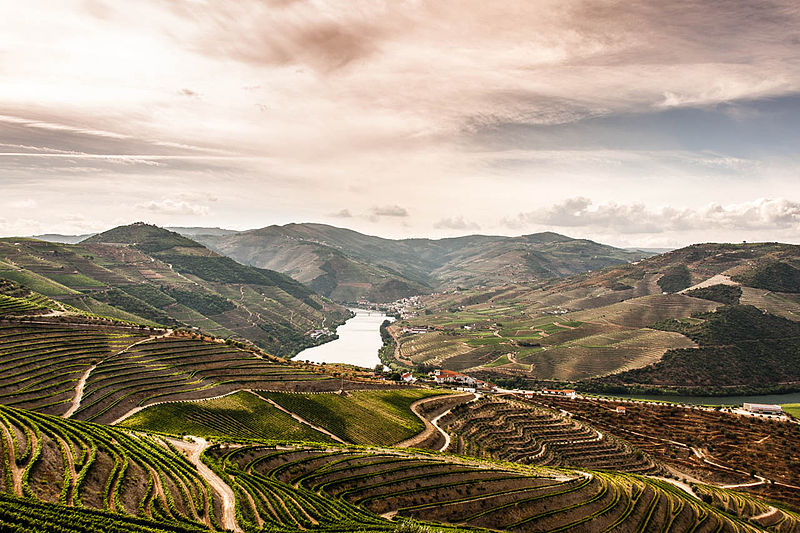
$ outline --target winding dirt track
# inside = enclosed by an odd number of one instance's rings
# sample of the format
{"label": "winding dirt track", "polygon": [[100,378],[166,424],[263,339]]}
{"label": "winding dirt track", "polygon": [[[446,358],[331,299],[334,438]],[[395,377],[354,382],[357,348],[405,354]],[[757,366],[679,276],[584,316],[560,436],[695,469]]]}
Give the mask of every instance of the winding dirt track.
{"label": "winding dirt track", "polygon": [[227,529],[237,532],[243,531],[236,522],[235,515],[235,496],[232,488],[218,476],[206,465],[200,460],[200,456],[204,450],[208,447],[208,442],[203,438],[194,436],[190,436],[194,441],[192,443],[177,439],[167,438],[168,441],[177,448],[185,452],[190,462],[196,466],[200,475],[207,481],[214,491],[220,495],[222,499],[223,516],[221,517],[222,525]]}
{"label": "winding dirt track", "polygon": [[[76,391],[71,405],[67,412],[62,415],[63,418],[70,418],[80,407],[81,402],[86,383],[91,373],[97,366],[97,363],[88,369],[81,377],[76,387]],[[113,357],[121,354],[140,344],[153,340],[166,337],[173,333],[173,329],[167,329],[165,333],[161,335],[152,336],[142,339],[131,344],[122,349],[111,356]],[[112,423],[112,425],[120,421],[119,420]],[[132,413],[124,415],[127,417]]]}
{"label": "winding dirt track", "polygon": [[[432,421],[423,416],[419,409],[424,404],[436,401],[441,401],[443,396],[433,396],[415,401],[409,407],[415,415],[423,421],[425,428],[422,432],[410,438],[393,445],[394,447],[403,448],[412,448],[417,447],[434,433],[438,431],[445,438],[446,447],[438,451],[443,451],[450,444],[450,436],[435,424],[441,417],[450,412],[450,408]],[[462,397],[466,400],[467,398],[476,396],[472,393],[466,393],[454,397]]]}

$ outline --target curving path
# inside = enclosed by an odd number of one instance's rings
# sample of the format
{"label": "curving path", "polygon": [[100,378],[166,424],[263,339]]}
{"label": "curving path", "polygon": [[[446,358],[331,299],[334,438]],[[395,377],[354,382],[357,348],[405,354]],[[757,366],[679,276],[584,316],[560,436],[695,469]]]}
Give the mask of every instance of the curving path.
{"label": "curving path", "polygon": [[[403,448],[414,448],[426,440],[434,433],[441,430],[436,426],[420,412],[420,407],[430,402],[440,401],[444,398],[448,398],[448,396],[431,396],[433,397],[423,398],[413,402],[410,406],[411,411],[424,423],[425,429],[416,435],[393,445],[394,447]],[[465,398],[473,395],[472,393],[461,394],[453,397],[459,397],[463,396]]]}
{"label": "curving path", "polygon": [[170,438],[165,439],[174,446],[186,453],[187,457],[191,463],[195,465],[200,475],[208,482],[212,489],[220,495],[222,499],[223,516],[221,518],[222,526],[229,530],[239,533],[243,531],[236,522],[235,505],[235,496],[233,491],[230,486],[226,483],[204,463],[200,459],[202,452],[208,447],[208,443],[205,439],[195,436],[188,436],[195,442],[189,442],[182,440]]}

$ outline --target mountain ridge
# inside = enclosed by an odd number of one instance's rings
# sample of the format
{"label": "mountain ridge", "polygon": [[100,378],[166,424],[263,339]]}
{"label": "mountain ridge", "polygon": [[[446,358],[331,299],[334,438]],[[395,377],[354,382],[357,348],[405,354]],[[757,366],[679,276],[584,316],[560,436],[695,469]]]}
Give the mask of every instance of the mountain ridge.
{"label": "mountain ridge", "polygon": [[281,226],[273,225],[228,235],[195,235],[196,239],[210,248],[243,263],[281,271],[338,301],[353,301],[362,298],[378,302],[460,286],[477,286],[511,281],[534,282],[641,259],[649,254],[616,248],[585,239],[574,239],[551,231],[513,237],[476,234],[438,239],[417,238],[391,239],[363,234],[354,230],[316,223],[293,223]]}

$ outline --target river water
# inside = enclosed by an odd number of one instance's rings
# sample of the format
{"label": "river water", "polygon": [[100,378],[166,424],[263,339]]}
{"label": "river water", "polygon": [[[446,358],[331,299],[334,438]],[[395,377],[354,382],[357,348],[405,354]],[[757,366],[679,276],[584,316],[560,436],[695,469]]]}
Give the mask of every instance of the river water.
{"label": "river water", "polygon": [[721,397],[699,396],[657,395],[635,394],[637,395],[615,394],[607,395],[616,398],[639,399],[668,402],[673,403],[682,403],[692,405],[739,405],[746,403],[779,404],[800,403],[800,393],[791,393],[787,394],[760,395],[744,396],[725,396]]}
{"label": "river water", "polygon": [[386,319],[393,320],[381,312],[352,308],[355,316],[337,328],[338,339],[324,344],[303,350],[295,356],[293,360],[321,363],[344,363],[372,369],[380,362],[378,351],[382,345],[382,340],[380,334],[380,326]]}

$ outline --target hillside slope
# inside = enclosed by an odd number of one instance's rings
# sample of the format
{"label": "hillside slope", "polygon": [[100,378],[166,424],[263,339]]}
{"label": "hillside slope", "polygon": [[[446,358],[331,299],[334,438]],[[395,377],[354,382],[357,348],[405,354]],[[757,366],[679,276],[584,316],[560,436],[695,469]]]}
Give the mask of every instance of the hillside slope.
{"label": "hillside slope", "polygon": [[514,282],[527,282],[559,277],[640,259],[648,254],[619,249],[585,240],[574,239],[553,233],[543,233],[518,237],[487,236],[477,235],[444,239],[414,239],[392,240],[362,234],[351,230],[319,224],[290,224],[283,226],[273,226],[227,235],[201,235],[194,232],[194,238],[221,253],[243,263],[278,270],[337,300],[350,301],[363,297],[373,301],[388,301],[409,295],[426,293],[445,288]]}
{"label": "hillside slope", "polygon": [[247,339],[276,354],[287,356],[316,343],[306,332],[338,324],[350,316],[347,310],[319,296],[307,287],[286,276],[273,271],[245,266],[211,251],[200,244],[173,232],[144,224],[134,224],[113,229],[94,236],[77,245],[51,243],[29,239],[0,239],[0,278],[12,280],[40,293],[88,312],[151,325],[192,326],[221,337],[235,337]]}
{"label": "hillside slope", "polygon": [[[666,320],[688,320],[694,315],[711,312],[723,305],[752,306],[790,324],[800,321],[800,296],[797,285],[800,250],[798,246],[775,243],[695,245],[636,262],[551,281],[532,287],[518,284],[450,292],[425,298],[417,317],[393,325],[400,342],[399,356],[408,364],[441,366],[448,369],[476,372],[485,378],[521,383],[525,380],[581,381],[626,371],[624,383],[679,384],[683,369],[701,364],[690,358],[672,365],[668,376],[657,377],[649,370],[647,381],[632,380],[636,369],[655,364],[659,372],[668,372],[659,362],[665,353],[698,356],[712,349],[692,350],[704,341],[679,329],[656,326]],[[690,385],[706,387],[741,386],[781,389],[798,379],[779,367],[794,364],[789,343],[780,350],[772,350],[765,344],[782,336],[774,332],[753,341],[759,347],[748,352],[753,361],[746,363],[745,352],[727,360],[736,376],[710,371],[704,376],[694,373]],[[429,326],[433,331],[420,334],[401,334],[406,325]],[[770,321],[759,312],[756,321]],[[619,379],[609,377],[608,382],[620,383]]]}

